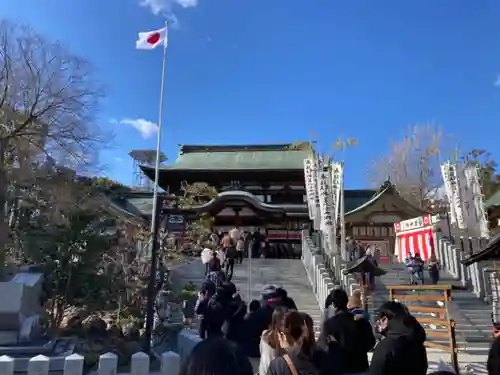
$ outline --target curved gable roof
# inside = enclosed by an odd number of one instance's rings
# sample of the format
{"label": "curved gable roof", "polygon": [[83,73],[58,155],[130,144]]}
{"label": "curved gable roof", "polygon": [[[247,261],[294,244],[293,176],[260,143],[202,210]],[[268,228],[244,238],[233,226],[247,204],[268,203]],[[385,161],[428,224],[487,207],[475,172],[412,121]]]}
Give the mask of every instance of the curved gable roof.
{"label": "curved gable roof", "polygon": [[406,200],[399,194],[394,185],[389,182],[387,182],[382,185],[380,192],[376,194],[370,199],[364,203],[358,206],[350,211],[345,213],[346,216],[362,211],[370,206],[379,200],[383,196],[386,194],[391,194],[395,196],[406,203],[407,205],[411,207],[416,211],[423,213],[427,213],[425,211],[415,206],[411,203]]}
{"label": "curved gable roof", "polygon": [[200,206],[192,207],[192,209],[198,212],[207,212],[212,210],[216,208],[222,204],[228,201],[235,200],[243,201],[258,210],[259,210],[271,213],[285,213],[285,209],[281,207],[265,203],[254,195],[250,193],[243,191],[227,191],[218,194],[215,198],[205,204]]}

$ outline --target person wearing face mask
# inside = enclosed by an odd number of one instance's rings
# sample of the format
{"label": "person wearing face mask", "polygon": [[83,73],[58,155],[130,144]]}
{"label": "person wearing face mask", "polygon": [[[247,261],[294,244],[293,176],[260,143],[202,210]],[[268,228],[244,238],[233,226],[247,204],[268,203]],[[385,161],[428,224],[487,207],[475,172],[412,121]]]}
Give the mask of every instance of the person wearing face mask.
{"label": "person wearing face mask", "polygon": [[368,353],[375,345],[375,339],[372,327],[368,319],[359,319],[349,310],[348,305],[349,300],[346,292],[342,289],[334,289],[327,298],[325,304],[326,312],[324,314],[330,316],[324,321],[319,338],[319,344],[328,354],[332,363],[335,363],[337,367],[341,369],[341,374],[359,374],[364,373],[369,369],[368,357]]}
{"label": "person wearing face mask", "polygon": [[425,330],[416,319],[409,313],[407,308],[403,304],[393,301],[388,301],[382,305],[378,311],[376,323],[376,329],[384,337],[375,348],[369,370],[369,375],[426,375],[428,366],[426,349],[424,345],[426,338]]}

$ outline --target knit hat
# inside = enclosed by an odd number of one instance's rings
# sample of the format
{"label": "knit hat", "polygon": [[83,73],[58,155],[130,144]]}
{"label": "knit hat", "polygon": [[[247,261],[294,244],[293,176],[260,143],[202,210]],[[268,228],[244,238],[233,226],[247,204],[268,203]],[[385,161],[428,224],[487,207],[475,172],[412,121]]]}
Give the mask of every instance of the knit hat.
{"label": "knit hat", "polygon": [[279,298],[280,296],[280,294],[276,287],[272,285],[271,285],[264,288],[261,293],[263,301],[267,301],[271,299]]}

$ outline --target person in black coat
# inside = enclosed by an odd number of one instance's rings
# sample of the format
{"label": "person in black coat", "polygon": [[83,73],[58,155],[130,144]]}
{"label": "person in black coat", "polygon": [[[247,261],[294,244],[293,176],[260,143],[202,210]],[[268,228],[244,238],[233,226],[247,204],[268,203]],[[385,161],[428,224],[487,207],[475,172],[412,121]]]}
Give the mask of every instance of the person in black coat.
{"label": "person in black coat", "polygon": [[273,312],[276,307],[284,307],[283,302],[280,295],[274,286],[269,286],[263,290],[262,295],[261,308],[252,314],[248,315],[244,322],[245,330],[245,335],[244,344],[248,356],[256,358],[260,357],[260,350],[259,346],[262,332],[268,329],[271,324]]}
{"label": "person in black coat", "polygon": [[207,330],[207,322],[205,319],[205,313],[207,312],[208,304],[214,294],[216,290],[216,286],[212,281],[207,281],[202,284],[201,290],[198,296],[198,299],[195,306],[195,313],[200,316],[199,333],[200,336],[203,340],[206,336]]}
{"label": "person in black coat", "polygon": [[319,340],[319,345],[327,350],[332,362],[336,363],[338,367],[342,368],[342,373],[345,374],[366,372],[369,368],[368,353],[375,345],[376,341],[374,336],[372,327],[369,321],[365,319],[356,319],[347,307],[348,303],[348,297],[346,292],[342,289],[335,289],[328,297],[324,307],[329,308],[333,307],[334,311],[333,315],[325,320],[322,327]]}
{"label": "person in black coat", "polygon": [[236,286],[231,282],[227,282],[222,285],[226,288],[227,298],[229,299],[228,310],[228,328],[226,334],[226,338],[239,344],[242,345],[244,341],[245,332],[244,331],[244,321],[246,314],[247,310],[247,306],[245,302],[241,299],[241,296],[237,292]]}
{"label": "person in black coat", "polygon": [[428,366],[426,349],[424,345],[426,338],[425,330],[416,319],[411,315],[403,304],[394,301],[390,301],[383,304],[379,310],[377,319],[376,328],[384,337],[375,348],[369,370],[369,375],[426,375]]}
{"label": "person in black coat", "polygon": [[244,352],[234,343],[223,338],[203,341],[197,344],[183,363],[180,370],[179,375],[211,375],[215,374],[220,375],[253,375],[253,371],[252,366]]}
{"label": "person in black coat", "polygon": [[208,302],[204,314],[204,320],[206,328],[207,339],[219,337],[223,336],[222,328],[225,322],[228,321],[230,312],[229,306],[230,300],[227,295],[227,289],[222,284]]}
{"label": "person in black coat", "polygon": [[494,340],[488,354],[487,362],[487,366],[488,374],[491,375],[500,375],[500,336],[497,336]]}
{"label": "person in black coat", "polygon": [[280,296],[282,300],[282,305],[286,307],[288,309],[298,310],[296,305],[294,301],[291,297],[289,297],[286,290],[282,288],[277,288],[276,291]]}
{"label": "person in black coat", "polygon": [[227,280],[227,281],[231,281],[232,278],[234,273],[234,267],[236,260],[239,256],[237,249],[236,251],[236,247],[234,244],[232,239],[229,247],[225,249],[225,254],[226,258],[225,263],[225,269]]}

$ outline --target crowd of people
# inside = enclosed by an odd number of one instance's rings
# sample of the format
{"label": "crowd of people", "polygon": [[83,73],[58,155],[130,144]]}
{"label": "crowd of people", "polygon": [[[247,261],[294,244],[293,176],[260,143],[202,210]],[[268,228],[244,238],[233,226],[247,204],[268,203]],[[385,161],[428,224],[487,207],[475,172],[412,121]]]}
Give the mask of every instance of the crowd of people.
{"label": "crowd of people", "polygon": [[[263,290],[261,301],[254,300],[248,305],[240,297],[234,284],[226,281],[218,286],[207,280],[202,287],[195,311],[200,317],[199,335],[205,340],[196,347],[183,367],[182,375],[199,375],[207,373],[225,375],[231,372],[246,375],[254,374],[248,358],[258,364],[258,373],[270,375],[297,375],[322,374],[326,375],[355,374],[393,375],[404,373],[410,375],[424,375],[427,371],[427,357],[424,345],[425,331],[404,305],[397,302],[387,302],[379,308],[374,330],[367,313],[361,306],[359,290],[350,297],[343,289],[333,290],[325,301],[324,319],[317,341],[311,317],[297,309],[296,305],[285,289],[269,286]],[[376,332],[385,338],[376,346]],[[367,353],[373,350],[373,356],[370,364]],[[205,368],[203,372],[195,372],[201,368]],[[224,352],[228,357],[222,358]]]}
{"label": "crowd of people", "polygon": [[251,254],[252,258],[276,258],[285,259],[300,258],[300,246],[289,241],[278,242],[269,240],[265,233],[258,228],[252,232],[235,228],[227,233],[219,231],[214,231],[210,236],[212,243],[222,244],[222,242],[228,237],[234,240],[235,238],[230,236],[236,232],[236,236],[239,242],[234,241],[234,245],[237,247],[238,254],[242,259],[247,257]]}
{"label": "crowd of people", "polygon": [[[425,284],[424,271],[425,263],[418,252],[414,255],[410,253],[404,261],[403,259],[403,263],[407,269],[410,275],[409,279],[409,283],[413,285],[421,284]],[[440,266],[439,262],[434,254],[429,257],[428,264],[428,270],[430,279],[432,284],[438,284],[440,277]]]}
{"label": "crowd of people", "polygon": [[[231,282],[234,264],[243,260],[238,257],[237,242],[223,239],[222,246],[226,259],[223,265],[215,252],[207,267],[207,278],[201,288],[195,310],[199,318],[199,334],[203,341],[197,345],[182,366],[180,375],[252,375],[256,372],[261,375],[340,375],[353,374],[388,375],[425,375],[428,370],[427,353],[424,343],[426,339],[425,330],[404,304],[394,301],[385,302],[378,310],[373,325],[367,311],[362,307],[360,290],[349,296],[344,289],[334,289],[327,297],[324,306],[323,319],[317,338],[312,317],[300,311],[285,289],[270,285],[262,291],[260,300],[254,300],[247,304],[240,296],[235,285]],[[497,338],[491,349],[487,365],[489,375],[500,375],[500,338]],[[450,368],[445,370],[439,369],[434,375],[454,374]],[[353,255],[353,258],[370,255],[369,250]],[[373,284],[368,275],[366,288]],[[371,362],[367,355],[372,352]],[[218,277],[212,277],[213,273],[218,273]]]}

